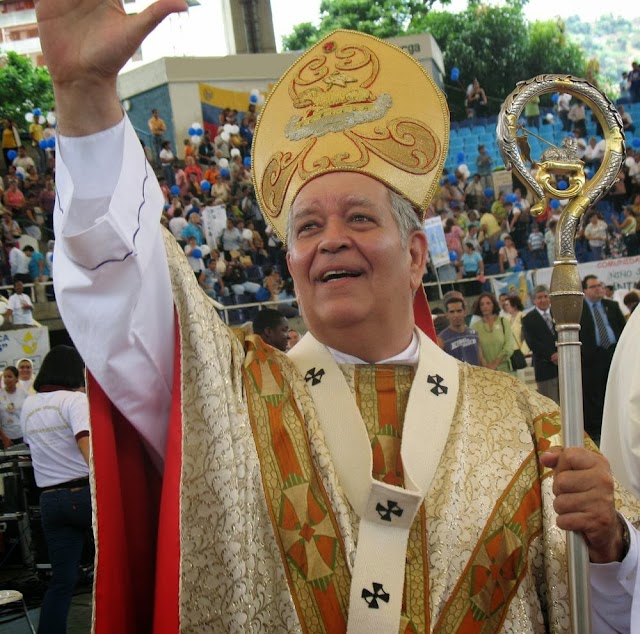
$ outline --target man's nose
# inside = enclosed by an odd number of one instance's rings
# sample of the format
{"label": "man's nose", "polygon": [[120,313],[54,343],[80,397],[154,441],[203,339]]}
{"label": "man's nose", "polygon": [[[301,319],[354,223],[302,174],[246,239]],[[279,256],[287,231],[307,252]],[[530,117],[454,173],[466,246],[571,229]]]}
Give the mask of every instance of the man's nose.
{"label": "man's nose", "polygon": [[319,247],[326,252],[335,252],[349,247],[351,242],[347,226],[342,218],[329,218],[325,225]]}

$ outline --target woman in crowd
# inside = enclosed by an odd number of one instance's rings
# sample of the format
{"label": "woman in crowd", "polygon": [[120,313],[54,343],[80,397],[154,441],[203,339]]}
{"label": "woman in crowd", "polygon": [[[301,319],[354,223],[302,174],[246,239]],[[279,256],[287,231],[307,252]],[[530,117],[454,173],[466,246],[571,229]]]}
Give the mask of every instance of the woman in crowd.
{"label": "woman in crowd", "polygon": [[503,237],[504,242],[504,246],[500,247],[498,254],[499,256],[499,261],[500,273],[504,273],[510,270],[513,270],[517,264],[518,258],[518,251],[511,236],[507,234]]}
{"label": "woman in crowd", "polygon": [[522,335],[522,319],[524,315],[523,311],[524,307],[520,298],[516,294],[511,294],[506,299],[504,303],[504,309],[508,316],[513,338],[514,347],[520,350],[525,357],[532,353]]}
{"label": "woman in crowd", "polygon": [[19,375],[18,380],[19,387],[28,395],[35,393],[33,386],[34,381],[33,370],[33,364],[31,360],[27,358],[19,359],[18,366],[18,371]]}
{"label": "woman in crowd", "polygon": [[489,293],[483,293],[478,296],[473,313],[481,318],[473,323],[471,327],[478,332],[479,336],[481,352],[485,362],[485,367],[495,370],[511,372],[510,358],[514,350],[513,341],[509,320],[499,317],[500,307],[495,297]]}
{"label": "woman in crowd", "polygon": [[450,218],[445,221],[444,231],[448,252],[455,251],[458,261],[462,256],[463,249],[461,241],[464,235],[463,230],[457,225],[453,219]]}
{"label": "woman in crowd", "polygon": [[22,408],[28,394],[18,385],[19,376],[19,372],[17,368],[13,366],[7,366],[3,372],[3,385],[0,389],[0,439],[5,449],[23,442],[23,435],[20,423],[20,417]]}
{"label": "woman in crowd", "polygon": [[634,256],[638,254],[638,240],[637,231],[638,223],[631,207],[629,206],[623,206],[624,219],[620,222],[616,219],[615,214],[612,218],[614,224],[617,230],[622,234],[626,248],[628,256]]}
{"label": "woman in crowd", "polygon": [[91,505],[89,481],[89,422],[88,403],[84,388],[84,364],[76,350],[66,346],[56,346],[45,357],[34,384],[37,393],[27,398],[22,411],[21,422],[25,440],[29,444],[36,483],[41,490],[40,501],[42,524],[52,569],[52,576],[41,607],[39,634],[66,633],[68,613],[76,583],[84,543],[91,526]]}

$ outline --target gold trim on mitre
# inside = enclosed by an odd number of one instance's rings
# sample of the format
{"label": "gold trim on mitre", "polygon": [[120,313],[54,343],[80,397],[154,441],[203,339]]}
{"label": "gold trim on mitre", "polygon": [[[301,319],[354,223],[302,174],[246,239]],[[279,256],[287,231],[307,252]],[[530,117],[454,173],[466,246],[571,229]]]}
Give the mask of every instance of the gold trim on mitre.
{"label": "gold trim on mitre", "polygon": [[252,146],[252,173],[257,199],[264,216],[282,239],[286,241],[287,216],[294,199],[306,182],[320,175],[335,171],[357,171],[379,180],[412,202],[423,214],[436,189],[448,150],[449,132],[449,112],[445,97],[422,65],[398,47],[369,35],[353,31],[339,30],[328,35],[297,59],[276,84],[265,102],[257,124]]}

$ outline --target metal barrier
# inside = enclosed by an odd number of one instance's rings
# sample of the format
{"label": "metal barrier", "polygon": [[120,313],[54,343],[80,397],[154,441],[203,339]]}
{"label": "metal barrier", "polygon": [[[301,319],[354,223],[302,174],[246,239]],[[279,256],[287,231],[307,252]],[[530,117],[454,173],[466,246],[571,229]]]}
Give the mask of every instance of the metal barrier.
{"label": "metal barrier", "polygon": [[[289,299],[271,300],[260,302],[256,302],[228,305],[223,304],[216,300],[212,300],[217,311],[218,310],[226,324],[230,325],[229,311],[241,311],[253,308],[261,309],[267,307],[276,307],[282,304],[292,304],[296,299]],[[470,283],[483,283],[477,278],[465,278],[461,279],[449,280],[422,283],[425,290],[432,288],[437,287],[439,299],[442,300],[444,295],[443,286],[450,286],[459,287],[459,285]],[[501,274],[488,275],[483,278],[484,283],[504,278],[512,274],[512,271]],[[536,271],[532,271],[535,276]],[[535,285],[535,277],[534,278],[534,287]],[[526,273],[529,271],[521,271]]]}

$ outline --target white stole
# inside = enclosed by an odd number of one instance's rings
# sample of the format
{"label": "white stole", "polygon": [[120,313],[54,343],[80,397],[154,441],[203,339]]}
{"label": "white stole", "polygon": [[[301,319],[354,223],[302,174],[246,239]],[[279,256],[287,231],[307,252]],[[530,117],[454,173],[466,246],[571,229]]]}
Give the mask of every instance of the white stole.
{"label": "white stole", "polygon": [[407,545],[410,528],[430,486],[445,446],[456,404],[459,385],[458,365],[455,359],[444,352],[422,332],[418,332],[420,347],[419,361],[410,391],[405,417],[401,447],[405,489],[375,480],[372,475],[373,460],[371,447],[366,428],[353,396],[341,371],[328,349],[309,333],[289,352],[289,356],[305,379],[317,410],[321,428],[339,480],[350,504],[360,519],[355,564],[352,573],[348,622],[348,634],[397,633],[400,625]]}

